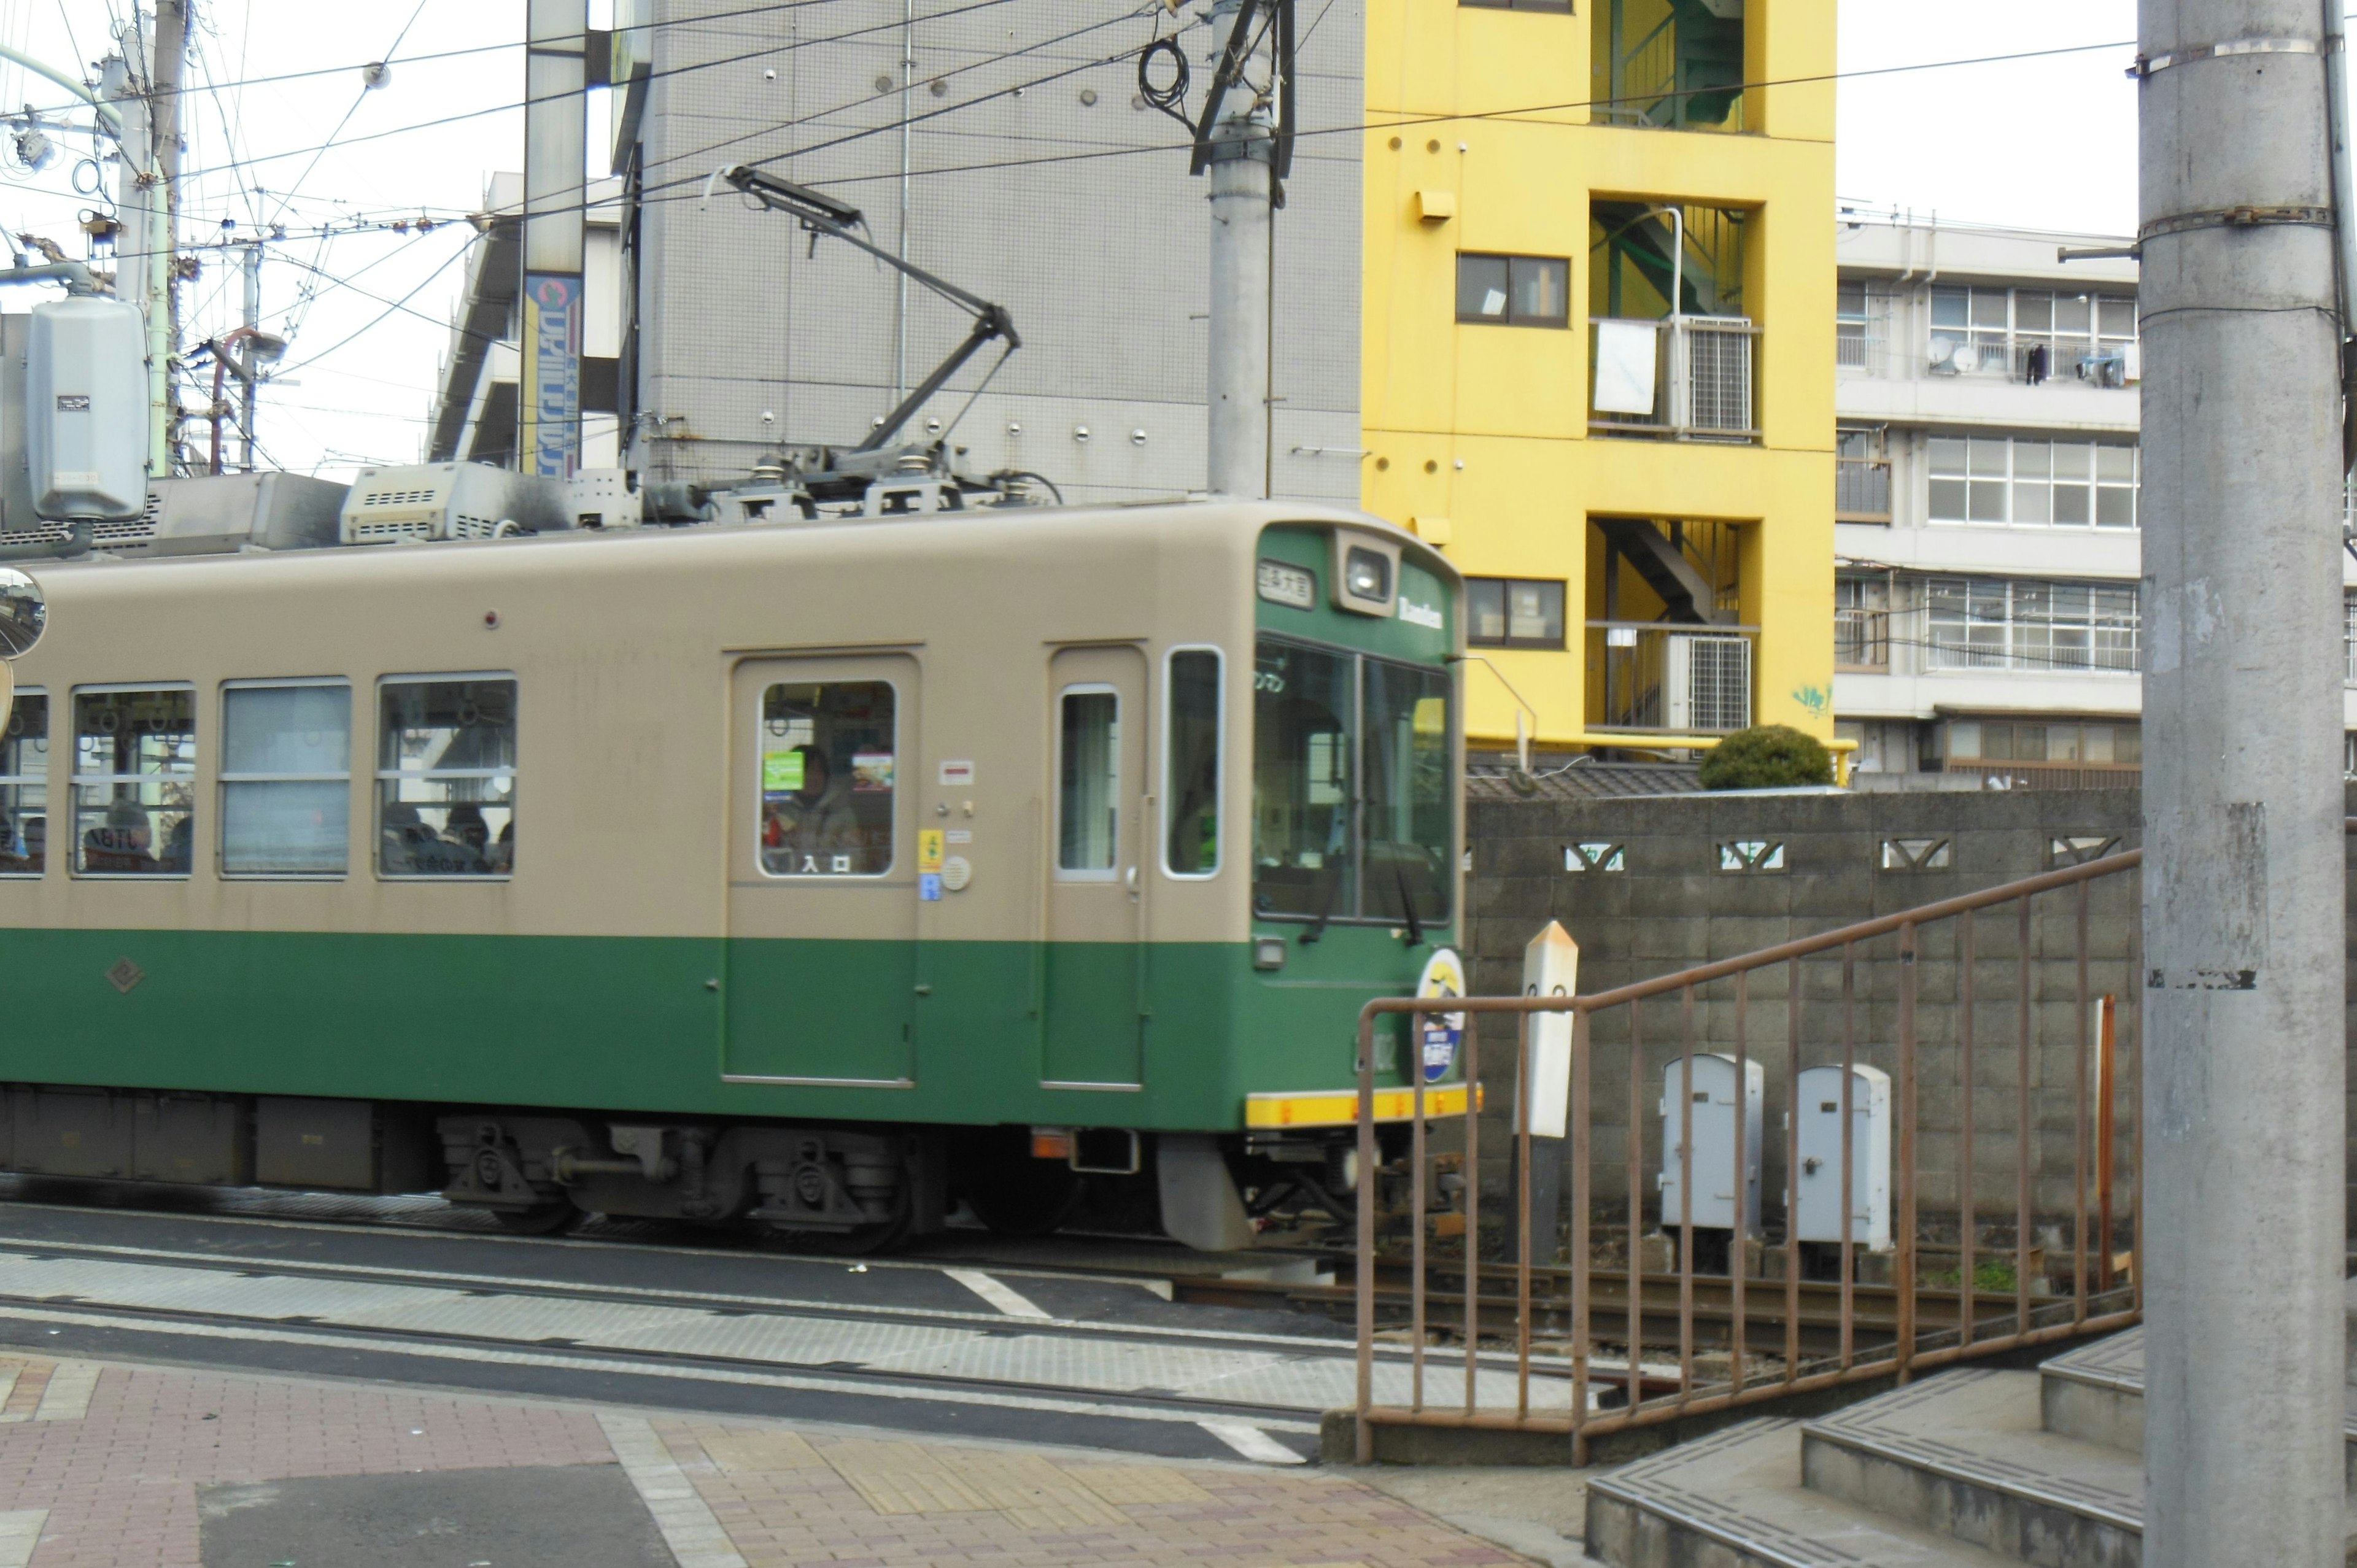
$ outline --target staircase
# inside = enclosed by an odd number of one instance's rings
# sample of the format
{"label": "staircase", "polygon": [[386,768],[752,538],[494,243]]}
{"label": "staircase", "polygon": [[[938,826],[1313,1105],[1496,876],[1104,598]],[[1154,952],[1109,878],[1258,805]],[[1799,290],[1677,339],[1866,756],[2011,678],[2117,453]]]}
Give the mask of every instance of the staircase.
{"label": "staircase", "polygon": [[[1587,1493],[1587,1551],[1614,1568],[1963,1568],[2029,1563],[2040,1568],[2137,1568],[2143,1510],[2143,1330],[2138,1328],[2069,1351],[2029,1371],[1979,1369],[1941,1373],[1816,1421],[1754,1420],[1637,1462],[1591,1481]],[[2351,1484],[2357,1487],[2357,1419],[2349,1424]]]}

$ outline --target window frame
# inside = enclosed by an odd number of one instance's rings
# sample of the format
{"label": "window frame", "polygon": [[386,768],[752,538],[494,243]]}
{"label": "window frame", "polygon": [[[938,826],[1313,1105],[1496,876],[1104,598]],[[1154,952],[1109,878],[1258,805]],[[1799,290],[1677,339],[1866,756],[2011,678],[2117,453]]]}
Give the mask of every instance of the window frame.
{"label": "window frame", "polygon": [[[368,860],[375,880],[397,885],[438,884],[465,886],[511,883],[515,875],[512,858],[506,870],[474,873],[387,873],[383,866],[382,843],[383,782],[403,778],[495,778],[504,774],[511,779],[511,825],[520,796],[518,782],[522,770],[521,680],[511,670],[383,674],[374,680],[372,717],[370,824],[373,835]],[[507,682],[515,687],[514,725],[518,763],[505,769],[438,769],[415,771],[381,766],[385,717],[382,703],[386,688],[398,685],[425,685]]]}
{"label": "window frame", "polygon": [[[1361,913],[1365,906],[1366,722],[1368,666],[1378,663],[1419,672],[1437,671],[1447,682],[1448,722],[1443,736],[1450,776],[1448,791],[1448,908],[1433,915],[1418,910],[1419,922],[1437,928],[1460,929],[1467,910],[1457,902],[1462,896],[1461,857],[1466,843],[1465,776],[1462,758],[1464,701],[1453,662],[1432,666],[1412,660],[1261,627],[1254,630],[1254,668],[1257,672],[1261,645],[1274,643],[1350,660],[1348,736],[1350,791],[1346,831],[1354,902],[1349,912],[1338,907],[1329,915],[1263,909],[1249,881],[1246,895],[1250,920],[1258,923],[1403,929],[1405,917]],[[1257,869],[1259,843],[1255,835],[1243,845],[1247,863]],[[1260,745],[1255,703],[1254,730],[1247,738],[1255,770]],[[1247,811],[1248,832],[1258,833],[1258,811]]]}
{"label": "window frame", "polygon": [[[1052,773],[1054,802],[1050,825],[1054,856],[1050,870],[1056,882],[1072,884],[1110,884],[1121,880],[1122,721],[1123,693],[1119,685],[1108,681],[1081,681],[1064,684],[1056,690]],[[1087,695],[1111,696],[1114,706],[1110,749],[1113,828],[1109,862],[1104,867],[1068,867],[1063,864],[1066,799],[1064,770],[1066,758],[1065,704],[1071,697]]]}
{"label": "window frame", "polygon": [[[53,787],[48,772],[53,771],[58,754],[55,745],[56,707],[46,686],[30,686],[16,689],[11,706],[12,717],[26,698],[42,698],[46,718],[44,743],[48,770],[41,774],[0,774],[0,790],[35,786],[43,790],[44,848],[41,869],[30,871],[0,871],[0,880],[26,882],[38,881],[48,876],[52,858],[48,854],[50,827],[54,826],[54,813],[48,802]],[[68,785],[70,822],[71,817],[71,782]],[[13,825],[21,836],[21,820]]]}
{"label": "window frame", "polygon": [[[1568,582],[1563,579],[1468,575],[1464,580],[1466,586],[1466,646],[1472,647],[1550,651],[1563,651],[1568,647]],[[1477,583],[1494,583],[1509,593],[1515,585],[1529,585],[1556,589],[1559,598],[1555,618],[1560,630],[1555,639],[1512,637],[1511,632],[1494,639],[1477,635],[1476,628],[1478,624],[1472,606],[1472,585]],[[1504,623],[1511,628],[1512,618],[1510,605],[1503,609]]]}
{"label": "window frame", "polygon": [[347,793],[344,866],[337,872],[232,872],[226,866],[227,833],[217,833],[213,857],[215,874],[222,879],[240,881],[337,882],[350,879],[352,855],[352,824],[349,799],[354,770],[351,765],[356,738],[350,719],[350,700],[354,682],[347,676],[272,678],[260,677],[226,680],[220,682],[217,718],[224,763],[229,753],[229,694],[234,691],[341,688],[348,696],[345,769],[338,775],[216,772],[214,779],[217,811],[226,826],[229,786],[245,783],[342,783]]}
{"label": "window frame", "polygon": [[[70,750],[68,757],[69,874],[75,878],[106,882],[183,882],[192,880],[199,859],[194,842],[202,780],[201,717],[197,682],[148,681],[81,683],[68,687]],[[91,871],[81,868],[81,789],[85,787],[110,786],[139,778],[186,779],[189,787],[190,850],[188,869],[182,871]],[[187,774],[138,775],[135,774],[85,775],[75,767],[79,753],[79,718],[75,709],[81,695],[117,693],[159,693],[184,692],[189,693],[191,757]],[[52,746],[56,725],[52,716]]]}
{"label": "window frame", "polygon": [[[767,881],[793,883],[812,886],[884,883],[899,869],[902,819],[902,773],[901,719],[904,709],[901,683],[884,674],[861,673],[835,678],[793,681],[763,677],[756,688],[751,721],[756,732],[752,764],[756,771],[752,789],[752,857],[755,873]],[[880,685],[892,693],[891,739],[894,772],[890,821],[889,857],[882,867],[873,872],[823,872],[774,871],[768,865],[761,842],[763,795],[759,771],[761,766],[760,730],[769,692],[778,686],[802,685],[824,688],[856,684]]]}
{"label": "window frame", "polygon": [[1573,0],[1457,0],[1460,8],[1474,8],[1564,16],[1567,16],[1575,14]]}
{"label": "window frame", "polygon": [[[1458,252],[1453,304],[1456,324],[1567,330],[1570,325],[1571,258],[1523,252],[1500,252],[1461,250]],[[1563,268],[1563,311],[1556,317],[1535,317],[1520,314],[1516,302],[1514,263],[1518,262],[1552,263]],[[1498,261],[1506,263],[1505,307],[1501,316],[1466,315],[1462,308],[1464,263],[1469,260]]]}
{"label": "window frame", "polygon": [[[1226,761],[1229,751],[1229,698],[1225,650],[1216,644],[1173,644],[1164,654],[1161,748],[1163,796],[1157,814],[1160,870],[1169,880],[1201,883],[1219,877],[1225,866],[1225,847],[1230,829],[1224,797],[1227,781]],[[1215,814],[1214,863],[1210,871],[1181,872],[1170,864],[1170,836],[1177,809],[1175,723],[1175,660],[1179,654],[1209,653],[1214,660],[1214,734],[1212,798]]]}

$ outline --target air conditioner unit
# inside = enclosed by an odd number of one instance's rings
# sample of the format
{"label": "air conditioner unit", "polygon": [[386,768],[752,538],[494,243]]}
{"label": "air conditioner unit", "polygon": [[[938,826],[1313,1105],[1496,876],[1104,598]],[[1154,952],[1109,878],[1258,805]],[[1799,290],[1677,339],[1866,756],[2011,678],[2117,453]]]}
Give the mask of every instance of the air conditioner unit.
{"label": "air conditioner unit", "polygon": [[493,538],[574,527],[574,515],[568,505],[567,480],[522,474],[481,464],[452,462],[360,469],[340,513],[340,533],[346,545]]}
{"label": "air conditioner unit", "polygon": [[1676,633],[1666,637],[1666,727],[1682,733],[1730,732],[1749,727],[1751,721],[1750,640],[1739,636]]}
{"label": "air conditioner unit", "polygon": [[1671,369],[1671,424],[1677,428],[1746,437],[1752,429],[1752,336],[1749,317],[1685,317],[1677,318]]}

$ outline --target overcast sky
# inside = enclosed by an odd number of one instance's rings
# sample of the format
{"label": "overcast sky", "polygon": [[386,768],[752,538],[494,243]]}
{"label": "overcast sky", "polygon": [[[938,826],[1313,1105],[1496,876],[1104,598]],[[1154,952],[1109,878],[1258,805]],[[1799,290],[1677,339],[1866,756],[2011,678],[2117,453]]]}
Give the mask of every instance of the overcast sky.
{"label": "overcast sky", "polygon": [[[200,0],[196,82],[222,88],[185,99],[188,168],[182,235],[192,245],[285,228],[264,264],[264,327],[293,338],[281,383],[264,390],[260,440],[271,464],[343,476],[360,462],[415,460],[464,263],[455,261],[473,231],[458,220],[479,205],[487,174],[520,165],[522,96],[522,0]],[[1966,220],[2118,234],[2135,227],[2134,89],[2123,75],[2129,47],[2052,58],[1847,80],[1840,86],[1837,190],[1845,200]],[[1845,0],[1840,11],[1840,67],[1850,71],[2133,38],[2136,9],[2129,0],[1983,0],[1968,16],[1913,0]],[[60,136],[61,157],[30,175],[0,152],[0,223],[53,239],[79,256],[78,214],[96,205],[87,133]],[[0,41],[71,71],[86,70],[111,50],[132,0],[0,0]],[[237,324],[234,270],[212,251],[185,296],[191,342]],[[0,63],[0,105],[62,108],[65,92]],[[364,92],[358,67],[393,50],[403,57],[506,45],[457,58],[396,63],[389,85]],[[607,110],[592,104],[593,158]],[[26,309],[31,289],[5,306]]]}

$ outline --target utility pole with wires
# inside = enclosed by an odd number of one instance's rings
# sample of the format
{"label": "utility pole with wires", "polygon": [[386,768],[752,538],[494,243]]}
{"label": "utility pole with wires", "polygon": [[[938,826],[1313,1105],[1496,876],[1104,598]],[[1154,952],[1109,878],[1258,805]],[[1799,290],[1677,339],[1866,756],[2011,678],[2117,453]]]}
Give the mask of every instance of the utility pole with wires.
{"label": "utility pole with wires", "polygon": [[[1194,123],[1190,174],[1211,176],[1207,367],[1207,489],[1245,498],[1267,495],[1271,478],[1270,408],[1273,330],[1273,211],[1284,204],[1283,180],[1289,177],[1295,129],[1294,0],[1216,0],[1211,26],[1225,36],[1200,116]],[[1152,105],[1180,118],[1189,66],[1177,39],[1159,39],[1139,57],[1140,91]],[[1151,76],[1157,55],[1170,59],[1174,76],[1158,85]]]}
{"label": "utility pole with wires", "polygon": [[2336,288],[2336,227],[2357,219],[2335,195],[2330,74],[2342,71],[2336,0],[2147,0],[2139,42],[2143,499],[2145,1063],[2142,1246],[2146,1568],[2341,1563],[2343,1542],[2345,1090],[2341,359],[2349,302]]}
{"label": "utility pole with wires", "polygon": [[149,126],[155,151],[155,166],[161,181],[156,207],[163,284],[162,311],[164,316],[170,446],[177,450],[182,435],[179,389],[175,371],[182,339],[181,298],[181,261],[178,239],[182,162],[181,115],[182,87],[194,0],[156,0],[153,54],[149,75]]}

